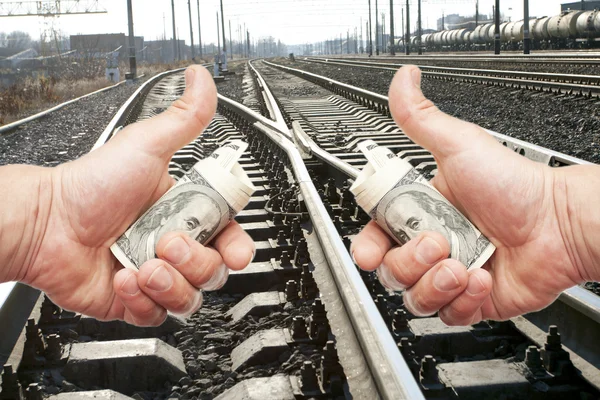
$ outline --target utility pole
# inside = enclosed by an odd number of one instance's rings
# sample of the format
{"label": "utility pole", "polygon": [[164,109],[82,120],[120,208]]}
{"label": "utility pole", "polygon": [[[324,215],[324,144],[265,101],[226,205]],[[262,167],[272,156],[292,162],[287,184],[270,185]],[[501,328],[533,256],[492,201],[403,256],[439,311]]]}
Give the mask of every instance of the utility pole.
{"label": "utility pole", "polygon": [[386,29],[385,22],[385,13],[382,12],[382,20],[381,27],[382,25],[381,34],[381,41],[380,41],[382,49],[382,53],[386,53],[385,36]]}
{"label": "utility pole", "polygon": [[227,72],[227,54],[226,41],[225,28],[224,19],[223,4],[223,0],[220,0],[221,16],[222,38],[223,36],[223,71]]}
{"label": "utility pole", "polygon": [[191,4],[191,0],[188,0],[189,23],[190,27],[191,50],[192,59],[195,63],[195,58],[194,39],[193,30],[192,19]]}
{"label": "utility pole", "polygon": [[[401,8],[401,28],[400,37],[403,38],[404,36],[404,8]],[[403,40],[402,40],[403,42],[405,41]]]}
{"label": "utility pole", "polygon": [[408,55],[410,54],[410,15],[409,0],[406,0],[406,26],[405,47],[405,54]]}
{"label": "utility pole", "polygon": [[177,37],[176,35],[177,39],[176,41],[177,45],[178,59],[180,60],[182,59],[181,46],[179,41],[179,37],[178,28],[176,29]]}
{"label": "utility pole", "polygon": [[217,26],[217,40],[218,38],[217,51],[219,67],[221,64],[221,54],[220,35],[219,18],[219,14],[217,10],[216,14]]}
{"label": "utility pole", "polygon": [[349,30],[347,30],[347,54],[350,54],[351,50],[350,52],[350,41]]}
{"label": "utility pole", "polygon": [[475,23],[475,27],[479,26],[478,25],[478,18],[479,14],[478,9],[478,0],[476,0],[475,7],[476,5],[476,10]]}
{"label": "utility pole", "polygon": [[342,33],[340,33],[340,54],[343,54],[343,44]]}
{"label": "utility pole", "polygon": [[421,41],[422,35],[422,28],[421,7],[421,0],[418,0],[418,29],[417,36],[418,34],[417,41],[418,51],[418,55],[422,55],[422,45]]}
{"label": "utility pole", "polygon": [[375,12],[376,18],[376,28],[375,32],[376,42],[375,48],[376,46],[376,55],[379,55],[379,26],[378,15],[379,17],[378,10],[378,0],[375,0],[376,8]]}
{"label": "utility pole", "polygon": [[200,13],[200,0],[197,0],[197,4],[198,12],[197,11],[198,17],[198,25],[199,45],[199,57],[202,58],[203,58],[203,52],[202,45],[201,32]]}
{"label": "utility pole", "polygon": [[364,45],[363,38],[363,28],[362,17],[360,17],[360,47],[359,45],[361,54],[363,50],[363,43]]}
{"label": "utility pole", "polygon": [[127,3],[128,16],[129,44],[129,54],[130,70],[128,80],[134,80],[137,74],[136,57],[134,30],[133,25],[133,21],[132,0],[128,0]]}
{"label": "utility pole", "polygon": [[173,35],[173,60],[177,60],[177,48],[178,50],[177,41],[176,28],[175,19],[175,15],[174,0],[171,0],[172,10],[172,15]]}
{"label": "utility pole", "polygon": [[232,21],[228,20],[229,25],[230,41],[230,58],[232,61],[233,57],[233,48],[232,43],[231,26],[231,22]]}
{"label": "utility pole", "polygon": [[371,0],[368,1],[369,7],[369,19],[367,29],[368,33],[369,47],[369,56],[370,58],[373,54],[372,35],[371,31],[372,27],[371,8]]}
{"label": "utility pole", "polygon": [[250,38],[250,35],[248,30],[246,30],[247,40],[247,50],[248,58],[251,58]]}
{"label": "utility pole", "polygon": [[524,0],[524,28],[523,35],[524,33],[523,46],[524,54],[530,54],[531,42],[530,36],[529,15],[529,0]]}
{"label": "utility pole", "polygon": [[494,33],[494,53],[497,55],[501,54],[500,53],[500,28],[499,30],[500,21],[499,0],[495,0],[494,18],[495,22]]}
{"label": "utility pole", "polygon": [[394,26],[393,5],[393,0],[390,0],[390,52],[392,56],[395,56],[395,45]]}

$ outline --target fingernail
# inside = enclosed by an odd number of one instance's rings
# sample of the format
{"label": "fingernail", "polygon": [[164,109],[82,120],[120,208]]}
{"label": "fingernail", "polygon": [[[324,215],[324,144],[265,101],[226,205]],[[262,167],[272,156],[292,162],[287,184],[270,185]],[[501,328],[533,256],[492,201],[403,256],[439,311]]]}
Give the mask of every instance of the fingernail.
{"label": "fingernail", "polygon": [[470,295],[476,295],[481,293],[485,291],[486,287],[485,286],[481,280],[477,275],[474,275],[469,277],[469,279],[466,290]]}
{"label": "fingernail", "polygon": [[354,264],[358,265],[356,261],[354,256],[354,252],[352,250],[351,254],[351,258]]}
{"label": "fingernail", "polygon": [[192,86],[194,81],[195,76],[195,72],[194,69],[190,68],[187,68],[185,72],[185,77],[186,87],[188,88]]}
{"label": "fingernail", "polygon": [[403,293],[402,297],[405,308],[416,317],[425,317],[433,315],[437,312],[436,311],[426,312],[420,310],[419,307],[413,298],[414,293],[410,290]]}
{"label": "fingernail", "polygon": [[433,285],[439,290],[443,292],[447,292],[455,289],[459,287],[460,283],[450,268],[446,266],[442,266],[438,271],[435,276],[433,281]]}
{"label": "fingernail", "polygon": [[194,302],[194,306],[190,308],[190,310],[184,313],[179,314],[177,313],[171,313],[170,311],[170,314],[178,318],[182,319],[186,319],[193,315],[193,314],[201,308],[203,301],[203,295],[201,290],[198,290],[196,294]]}
{"label": "fingernail", "polygon": [[256,254],[256,249],[255,247],[253,251],[250,259],[246,266],[248,266],[254,261]]}
{"label": "fingernail", "polygon": [[176,237],[169,241],[164,250],[164,257],[169,263],[174,264],[181,264],[187,257],[190,252],[190,247],[184,239],[180,237]]}
{"label": "fingernail", "polygon": [[137,276],[134,274],[130,274],[127,278],[123,283],[120,288],[121,291],[129,295],[134,295],[138,293],[140,289],[137,283]]}
{"label": "fingernail", "polygon": [[377,269],[376,273],[379,280],[382,285],[386,288],[393,291],[400,291],[406,289],[407,286],[399,282],[395,277],[392,272],[390,268],[389,268],[382,263],[378,269]]}
{"label": "fingernail", "polygon": [[212,276],[209,281],[200,286],[201,289],[208,291],[212,291],[217,290],[223,287],[226,282],[228,278],[229,272],[229,268],[225,264],[221,264],[214,272]]}
{"label": "fingernail", "polygon": [[444,255],[441,246],[433,239],[428,237],[424,237],[416,246],[416,252],[415,257],[418,262],[422,264],[431,265],[437,261]]}
{"label": "fingernail", "polygon": [[161,265],[152,273],[146,284],[146,287],[154,291],[161,292],[168,290],[173,284],[173,280],[171,275],[164,266]]}
{"label": "fingernail", "polygon": [[418,68],[414,68],[411,73],[413,83],[419,90],[420,88],[420,71]]}

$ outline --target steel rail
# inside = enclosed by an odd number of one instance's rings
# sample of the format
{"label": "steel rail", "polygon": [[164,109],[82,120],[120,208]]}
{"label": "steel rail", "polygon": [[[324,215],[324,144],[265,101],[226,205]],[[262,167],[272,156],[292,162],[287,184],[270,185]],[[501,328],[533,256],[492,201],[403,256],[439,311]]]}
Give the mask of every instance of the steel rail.
{"label": "steel rail", "polygon": [[[527,58],[529,57],[507,56],[479,56],[469,55],[459,56],[455,55],[441,56],[437,55],[433,56],[408,56],[402,55],[394,58],[382,57],[373,57],[372,59],[384,61],[398,62],[400,60],[408,60],[414,62],[458,62],[469,63],[476,62],[489,63],[512,64],[552,65],[600,65],[600,58],[597,54],[593,57],[559,57],[551,56]],[[344,57],[348,59],[365,59],[358,57]]]}
{"label": "steel rail", "polygon": [[[551,82],[600,84],[600,75],[565,74],[503,70],[480,69],[436,66],[418,65],[423,72],[431,72],[452,73],[466,75],[519,78],[525,80],[531,80]],[[334,58],[321,59],[307,56],[306,61],[343,65],[350,65],[360,67],[368,67],[373,69],[390,70],[396,70],[401,67],[409,64],[395,63],[379,63],[363,61],[351,61]],[[301,62],[305,59],[299,59]]]}
{"label": "steel rail", "polygon": [[122,81],[116,84],[106,87],[68,101],[59,104],[55,106],[28,117],[22,119],[2,126],[0,126],[0,135],[11,131],[20,126],[25,124],[39,119],[46,116],[51,113],[61,109],[69,105],[91,96],[113,89],[121,85],[127,81]]}
{"label": "steel rail", "polygon": [[262,94],[265,98],[265,102],[271,114],[271,118],[275,123],[278,129],[283,133],[287,133],[286,136],[290,138],[289,130],[282,114],[272,93],[267,84],[263,78],[257,71],[253,64],[253,61],[249,61],[248,64],[252,72],[256,78],[259,84],[260,89],[262,90]]}
{"label": "steel rail", "polygon": [[[567,351],[572,352],[572,362],[581,372],[583,377],[594,386],[600,389],[600,380],[596,373],[600,366],[600,346],[595,335],[590,336],[589,331],[598,332],[600,328],[600,297],[593,294],[579,286],[575,286],[564,291],[559,295],[558,300],[544,309],[527,315],[526,318],[542,332],[547,330],[552,321],[558,314],[563,321],[561,333],[564,342],[567,346]],[[538,162],[543,162],[553,166],[582,165],[591,163],[557,152],[494,132],[490,130],[485,130],[501,143],[511,148],[526,157]],[[338,90],[333,92],[351,93],[351,99],[360,98],[360,93],[366,98],[372,99],[372,92],[356,87],[352,87],[325,77],[265,61],[267,64],[301,77],[307,76],[309,80],[329,89],[333,86],[340,86]],[[323,150],[319,152],[317,143],[309,142],[313,154],[338,169],[341,160]],[[389,110],[387,97],[379,95],[381,103],[379,109]],[[590,364],[594,365],[597,369],[589,368]],[[517,328],[521,325],[514,323]]]}
{"label": "steel rail", "polygon": [[[350,99],[371,109],[380,111],[387,115],[390,115],[388,101],[388,97],[354,86],[349,85],[323,76],[266,61],[264,63],[308,80],[334,92]],[[540,161],[540,157],[544,156],[550,166],[557,166],[580,164],[592,164],[586,161],[552,150],[495,132],[490,130],[485,130],[489,133],[504,145],[529,158],[535,161]]]}
{"label": "steel rail", "polygon": [[184,68],[179,68],[158,74],[148,80],[137,89],[128,99],[113,117],[99,137],[92,149],[92,151],[106,143],[114,134],[118,129],[126,125],[126,122],[132,111],[142,98],[144,98],[156,83],[166,76],[186,70]]}
{"label": "steel rail", "polygon": [[[39,291],[21,283],[13,282],[0,283],[0,320],[3,326],[2,335],[0,342],[0,359],[7,359],[21,332],[33,307],[40,295]],[[128,99],[113,117],[90,151],[94,150],[107,142],[118,128],[124,124],[130,113],[140,99],[144,97],[159,80],[168,75],[185,70],[182,68],[161,73],[151,78],[142,84]],[[42,117],[56,110],[74,102],[120,85],[125,81],[118,84],[86,95],[62,104],[28,118],[15,122],[20,125]],[[17,126],[11,126],[11,130]]]}
{"label": "steel rail", "polygon": [[[560,93],[564,93],[571,94],[578,93],[583,96],[594,97],[600,97],[600,86],[574,83],[564,83],[560,82],[534,79],[542,74],[521,72],[515,71],[514,73],[524,77],[521,79],[509,78],[513,71],[483,70],[469,70],[456,68],[436,67],[427,66],[423,67],[419,66],[422,70],[423,75],[431,78],[443,80],[453,80],[470,83],[485,84],[514,87],[538,90],[554,90]],[[338,65],[343,65],[364,68],[382,70],[393,72],[397,70],[397,68],[341,62],[330,62],[311,59],[300,61]],[[572,75],[579,77],[588,77],[596,81],[600,81],[599,77],[594,77],[586,75]],[[485,71],[490,71],[492,75],[497,75],[499,76],[477,75],[479,73],[485,73]],[[531,79],[526,79],[524,74],[530,74]],[[468,73],[452,73],[455,71],[463,71]],[[556,78],[563,77],[567,75],[560,75],[556,74]],[[434,72],[442,69],[446,72]]]}
{"label": "steel rail", "polygon": [[298,150],[293,142],[282,132],[278,130],[271,124],[264,124],[269,120],[246,107],[219,95],[219,101],[253,124],[287,153],[318,237],[346,309],[354,327],[355,333],[360,343],[381,397],[388,399],[425,399],[409,368],[401,354],[384,321],[369,293],[323,204]]}

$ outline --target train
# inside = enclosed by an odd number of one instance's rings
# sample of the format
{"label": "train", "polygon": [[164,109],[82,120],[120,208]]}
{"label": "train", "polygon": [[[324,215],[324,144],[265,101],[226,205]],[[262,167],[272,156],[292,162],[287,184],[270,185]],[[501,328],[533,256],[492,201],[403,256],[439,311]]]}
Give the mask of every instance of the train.
{"label": "train", "polygon": [[[600,10],[593,10],[589,11],[565,11],[558,15],[550,17],[533,18],[529,19],[529,26],[531,42],[531,48],[535,50],[559,49],[594,48],[600,47]],[[491,23],[485,23],[472,29],[464,28],[440,31],[432,33],[422,34],[421,45],[423,49],[434,51],[488,50],[494,47],[495,24]],[[501,23],[499,27],[500,32],[501,50],[518,50],[523,48],[524,26],[524,20]],[[410,47],[417,50],[418,42],[418,36],[410,36]],[[404,38],[396,41],[398,50],[404,49]]]}

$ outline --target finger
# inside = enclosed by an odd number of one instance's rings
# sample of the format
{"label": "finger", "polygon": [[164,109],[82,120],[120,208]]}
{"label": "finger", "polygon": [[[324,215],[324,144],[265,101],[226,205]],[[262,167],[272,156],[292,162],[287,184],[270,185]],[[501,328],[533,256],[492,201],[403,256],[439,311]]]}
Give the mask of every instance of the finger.
{"label": "finger", "polygon": [[374,221],[370,221],[362,230],[361,232],[352,239],[352,243],[350,249],[351,254],[354,261],[361,269],[369,271],[374,270],[380,266],[386,253],[395,243]]}
{"label": "finger", "polygon": [[481,306],[488,297],[492,289],[492,278],[488,271],[478,268],[469,272],[469,277],[467,286],[464,292],[462,293],[449,304],[440,309],[439,316],[447,325],[462,326],[471,325],[480,322],[482,318]]}
{"label": "finger", "polygon": [[440,159],[446,156],[459,152],[465,148],[465,143],[473,144],[482,141],[498,145],[493,138],[477,125],[452,117],[442,112],[429,100],[423,94],[420,88],[421,80],[421,73],[418,67],[411,65],[400,68],[393,78],[389,91],[389,104],[391,113],[395,121],[412,140],[432,152],[435,157]]}
{"label": "finger", "polygon": [[116,138],[130,141],[151,155],[161,157],[167,162],[174,152],[193,141],[209,124],[215,112],[217,101],[216,88],[212,77],[206,68],[195,64],[185,71],[186,88],[182,96],[177,100],[164,112],[154,117],[132,125],[118,134]]}
{"label": "finger", "polygon": [[467,286],[468,278],[468,274],[465,266],[458,261],[453,259],[446,259],[435,266],[423,275],[419,281],[404,293],[404,303],[407,309],[416,316],[427,316],[433,314],[456,298]]}
{"label": "finger", "polygon": [[255,254],[255,245],[253,241],[250,237],[241,227],[237,222],[233,221],[215,238],[213,243],[215,247],[221,255],[225,264],[232,270],[240,270],[248,266],[254,258]]}
{"label": "finger", "polygon": [[[218,251],[209,246],[204,246],[186,235],[178,232],[171,232],[164,235],[159,241],[156,248],[157,257],[166,261],[175,269],[194,287],[209,290],[215,290],[221,287],[225,282],[229,272],[223,272],[224,261]],[[221,286],[215,287],[217,282],[221,282]],[[223,279],[223,273],[227,274]]]}
{"label": "finger", "polygon": [[399,247],[394,248],[385,255],[382,264],[378,270],[378,275],[381,283],[390,290],[401,290],[413,285],[428,271],[436,264],[443,259],[447,258],[450,252],[450,247],[447,240],[440,234],[436,232],[424,232],[414,239]]}
{"label": "finger", "polygon": [[138,274],[138,284],[143,292],[150,298],[169,311],[179,315],[187,316],[199,309],[202,303],[202,292],[190,284],[177,270],[167,263],[158,259],[154,259],[146,262],[140,267]]}
{"label": "finger", "polygon": [[139,326],[159,326],[166,318],[167,314],[166,310],[151,299],[140,289],[137,279],[137,272],[129,268],[125,268],[118,271],[115,275],[113,282],[114,291],[125,308],[123,319],[128,323]]}

